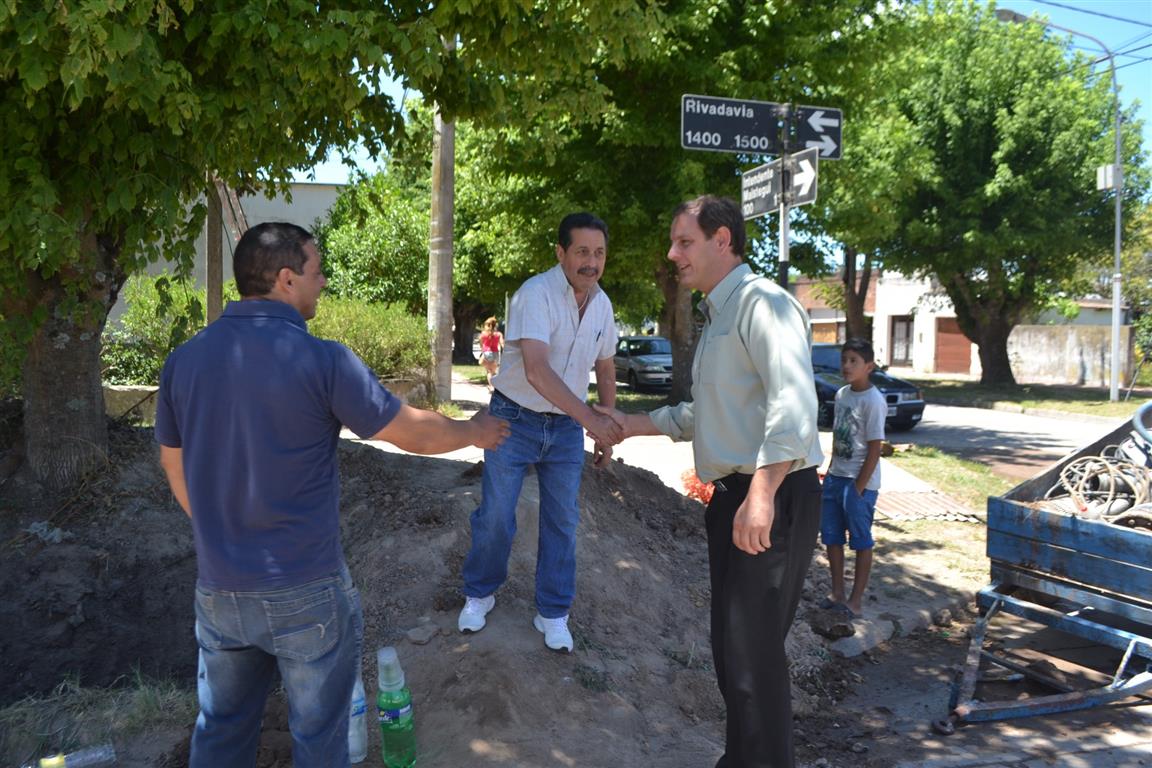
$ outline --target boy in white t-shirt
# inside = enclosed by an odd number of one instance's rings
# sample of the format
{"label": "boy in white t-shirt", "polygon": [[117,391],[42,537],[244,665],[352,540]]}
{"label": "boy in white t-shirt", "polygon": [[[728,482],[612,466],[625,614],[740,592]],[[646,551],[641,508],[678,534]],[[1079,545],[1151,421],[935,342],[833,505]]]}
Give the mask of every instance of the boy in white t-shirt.
{"label": "boy in white t-shirt", "polygon": [[[826,548],[832,578],[832,594],[821,603],[821,607],[845,610],[855,619],[862,616],[862,601],[871,571],[874,543],[871,530],[880,481],[879,461],[887,413],[886,399],[870,381],[870,375],[875,367],[873,350],[868,341],[850,338],[843,346],[841,352],[842,375],[847,384],[838,391],[835,400],[832,459],[824,481],[821,520],[821,539]],[[844,551],[845,540],[855,553],[854,578],[850,595],[845,600]]]}

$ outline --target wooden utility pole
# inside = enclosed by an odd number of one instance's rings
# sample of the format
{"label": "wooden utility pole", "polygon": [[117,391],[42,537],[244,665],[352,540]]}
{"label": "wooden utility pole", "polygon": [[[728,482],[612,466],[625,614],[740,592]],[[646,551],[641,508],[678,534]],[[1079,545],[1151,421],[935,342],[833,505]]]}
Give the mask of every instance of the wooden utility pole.
{"label": "wooden utility pole", "polygon": [[206,272],[205,276],[206,296],[206,322],[211,323],[222,314],[223,295],[223,257],[222,248],[223,218],[222,203],[214,179],[206,195],[207,209],[205,236]]}
{"label": "wooden utility pole", "polygon": [[445,402],[451,399],[453,236],[454,214],[454,124],[450,121],[444,121],[438,108],[434,120],[428,296],[428,328],[433,333],[432,345],[435,390],[438,400]]}

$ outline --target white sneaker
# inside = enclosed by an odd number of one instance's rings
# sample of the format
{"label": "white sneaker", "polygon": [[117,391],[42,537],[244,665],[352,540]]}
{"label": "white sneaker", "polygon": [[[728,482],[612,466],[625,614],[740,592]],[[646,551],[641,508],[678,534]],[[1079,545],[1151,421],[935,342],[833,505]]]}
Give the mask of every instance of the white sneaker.
{"label": "white sneaker", "polygon": [[537,614],[533,621],[533,625],[538,631],[544,634],[544,640],[547,647],[553,650],[570,653],[574,646],[573,639],[567,627],[568,616],[549,619]]}
{"label": "white sneaker", "polygon": [[486,614],[491,611],[495,603],[494,594],[482,598],[466,597],[466,602],[458,617],[458,628],[461,633],[467,633],[478,632],[486,626]]}

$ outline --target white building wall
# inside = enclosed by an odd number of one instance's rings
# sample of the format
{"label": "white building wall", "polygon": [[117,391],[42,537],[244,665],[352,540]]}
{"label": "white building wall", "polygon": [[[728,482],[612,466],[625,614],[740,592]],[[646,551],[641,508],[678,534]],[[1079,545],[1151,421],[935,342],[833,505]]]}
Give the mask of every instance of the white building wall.
{"label": "white building wall", "polygon": [[[884,272],[877,283],[873,329],[873,344],[877,359],[885,364],[891,360],[891,321],[892,317],[913,316],[912,359],[912,368],[919,372],[930,372],[934,366],[935,338],[935,315],[923,304],[932,289],[929,280],[909,278],[898,273]],[[946,309],[951,315],[951,306],[947,305]]]}
{"label": "white building wall", "polygon": [[[324,220],[345,184],[295,183],[291,187],[291,202],[281,193],[270,199],[262,194],[241,197],[240,202],[249,227],[262,223],[277,221],[288,222],[312,230],[318,220]],[[196,286],[203,287],[206,282],[206,239],[203,230],[195,242],[196,255],[193,273]],[[235,246],[225,222],[222,238],[223,278],[226,283],[233,278],[232,257]],[[149,266],[147,273],[151,275],[165,274],[171,270],[171,262],[161,261]],[[122,295],[109,314],[109,323],[117,322],[124,311],[124,300]]]}

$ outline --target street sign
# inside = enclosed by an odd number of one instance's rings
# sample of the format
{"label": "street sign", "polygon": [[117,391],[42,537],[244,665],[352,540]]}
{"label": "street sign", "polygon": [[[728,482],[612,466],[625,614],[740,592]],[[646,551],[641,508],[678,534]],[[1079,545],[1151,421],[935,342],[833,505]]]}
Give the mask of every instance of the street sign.
{"label": "street sign", "polygon": [[779,105],[775,103],[688,94],[683,94],[682,99],[681,124],[681,145],[686,149],[751,154],[779,154]]}
{"label": "street sign", "polygon": [[[783,203],[789,206],[805,205],[814,202],[817,196],[818,162],[818,150],[814,147],[757,167],[741,175],[741,209],[743,217],[747,220],[775,210]],[[788,196],[784,196],[784,184],[787,184]]]}
{"label": "street sign", "polygon": [[818,149],[821,160],[841,159],[842,121],[842,111],[838,109],[808,106],[797,106],[795,112],[796,138],[798,146]]}
{"label": "street sign", "polygon": [[817,196],[818,156],[818,151],[815,146],[788,156],[789,175],[791,198],[786,202],[793,206],[808,204],[814,202]]}
{"label": "street sign", "polygon": [[780,204],[781,188],[781,160],[778,159],[743,173],[741,177],[741,205],[743,217],[747,220],[777,209]]}

